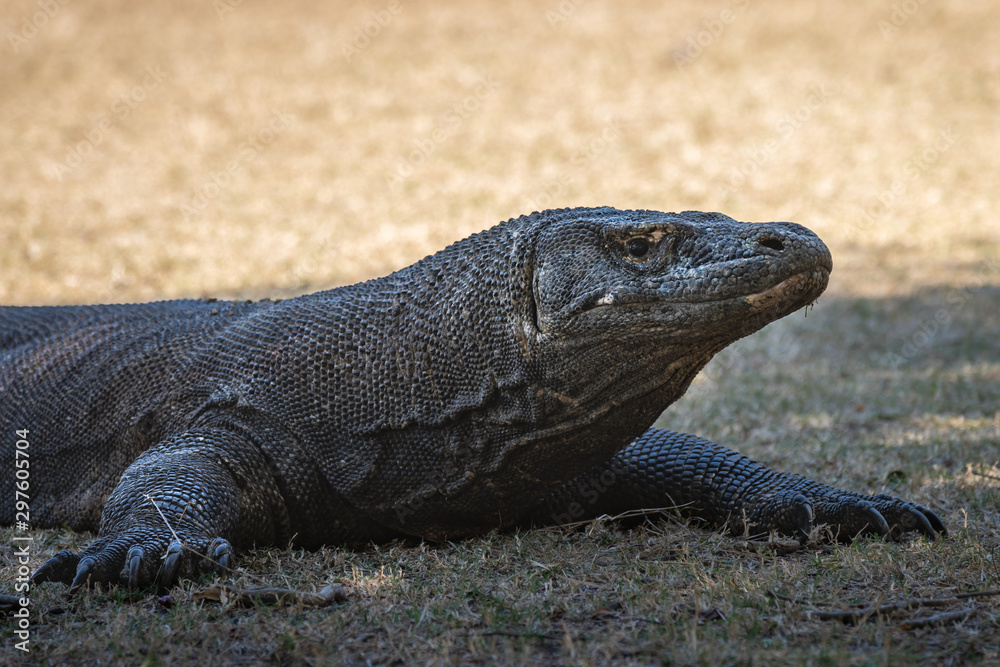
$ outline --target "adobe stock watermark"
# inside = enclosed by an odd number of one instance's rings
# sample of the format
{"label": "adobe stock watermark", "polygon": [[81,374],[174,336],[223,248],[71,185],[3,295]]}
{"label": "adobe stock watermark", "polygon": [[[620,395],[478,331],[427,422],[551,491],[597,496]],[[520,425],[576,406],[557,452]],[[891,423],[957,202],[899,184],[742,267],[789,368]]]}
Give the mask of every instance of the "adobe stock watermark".
{"label": "adobe stock watermark", "polygon": [[414,514],[422,508],[426,502],[424,498],[420,497],[417,497],[407,501],[404,505],[395,507],[395,514],[400,526],[405,525],[408,517]]}
{"label": "adobe stock watermark", "polygon": [[219,20],[223,20],[226,15],[231,13],[244,4],[244,0],[213,0],[213,6],[217,14]]}
{"label": "adobe stock watermark", "polygon": [[[592,475],[579,482],[574,490],[580,501],[575,501],[566,506],[564,512],[554,512],[550,515],[554,525],[563,525],[572,523],[595,513],[587,510],[587,505],[594,506],[599,500],[601,495],[605,493],[619,481],[618,476],[611,470],[602,470],[600,474]],[[417,497],[409,500],[394,509],[397,521],[401,526],[406,524],[409,517],[417,513],[428,501],[423,497]]]}
{"label": "adobe stock watermark", "polygon": [[333,236],[326,236],[309,245],[309,253],[304,256],[300,256],[292,271],[293,285],[297,286],[306,285],[309,277],[313,275],[320,264],[321,258],[334,253],[339,249],[338,239]]}
{"label": "adobe stock watermark", "polygon": [[[789,364],[800,358],[803,352],[802,335],[786,323],[775,328],[769,328],[759,333],[751,329],[743,330],[744,337],[754,334],[753,338],[728,346],[713,356],[711,360],[699,373],[684,395],[688,403],[698,398],[717,391],[720,384],[730,375],[748,372],[746,360],[751,364],[759,363],[762,358],[770,365],[774,363]],[[762,341],[758,345],[753,340]]]}
{"label": "adobe stock watermark", "polygon": [[810,85],[807,101],[791,112],[784,114],[776,123],[773,137],[741,151],[741,156],[736,165],[729,169],[727,182],[722,186],[722,196],[729,195],[743,187],[748,179],[769,165],[773,158],[835,93],[827,83]]}
{"label": "adobe stock watermark", "polygon": [[67,4],[70,0],[37,0],[36,5],[39,9],[29,17],[22,17],[19,32],[9,31],[7,37],[15,55],[19,53],[22,47],[37,36],[42,29],[56,16],[61,8]]}
{"label": "adobe stock watermark", "polygon": [[360,24],[355,27],[350,41],[341,41],[341,51],[348,63],[372,44],[403,10],[405,4],[413,0],[389,0],[385,7],[368,13]]}
{"label": "adobe stock watermark", "polygon": [[15,509],[14,524],[17,533],[12,539],[16,544],[12,555],[16,560],[14,591],[20,595],[17,606],[18,610],[12,614],[15,620],[12,624],[14,634],[20,641],[14,643],[15,648],[26,653],[30,651],[30,597],[31,553],[30,546],[33,538],[30,534],[30,453],[29,433],[28,429],[16,429],[8,437],[12,437],[15,443],[13,467],[12,471],[14,496],[12,505]]}
{"label": "adobe stock watermark", "polygon": [[211,174],[196,187],[189,203],[182,205],[181,209],[186,222],[203,214],[211,202],[232,185],[236,177],[244,167],[257,159],[266,147],[272,144],[280,133],[288,129],[294,123],[295,117],[277,110],[272,110],[272,114],[263,127],[240,144],[235,157],[227,163],[225,167]]}
{"label": "adobe stock watermark", "polygon": [[939,130],[930,145],[911,155],[904,165],[902,177],[894,179],[890,186],[878,193],[869,204],[861,208],[853,226],[863,231],[872,227],[887,216],[898,199],[907,192],[907,184],[917,180],[939,160],[943,154],[950,150],[956,142],[957,136],[953,125]]}
{"label": "adobe stock watermark", "polygon": [[384,180],[390,190],[395,191],[436,153],[440,146],[454,135],[467,118],[481,108],[484,103],[495,94],[500,84],[491,74],[480,78],[474,90],[463,98],[442,115],[438,122],[427,135],[413,140],[414,147],[399,159],[395,169],[385,173]]}
{"label": "adobe stock watermark", "polygon": [[988,259],[980,262],[974,279],[967,285],[952,289],[945,298],[946,305],[939,308],[929,317],[920,322],[915,331],[902,340],[895,351],[886,354],[887,365],[895,371],[932,346],[937,338],[949,328],[956,316],[968,307],[973,292],[987,285],[994,284],[1000,271],[1000,262],[996,259]]}
{"label": "adobe stock watermark", "polygon": [[888,19],[879,19],[876,24],[884,40],[888,41],[897,32],[906,24],[909,20],[928,0],[901,0],[903,1],[893,3]]}
{"label": "adobe stock watermark", "polygon": [[690,64],[702,56],[705,51],[722,38],[728,27],[736,22],[737,18],[750,6],[750,0],[732,0],[729,6],[719,11],[717,15],[704,19],[700,30],[687,36],[683,45],[674,49],[672,58],[676,67],[682,68]]}
{"label": "adobe stock watermark", "polygon": [[587,2],[587,0],[560,0],[557,5],[545,12],[545,17],[551,29],[556,30],[568,21],[571,17],[575,15],[581,6]]}
{"label": "adobe stock watermark", "polygon": [[[570,158],[570,165],[579,168],[583,168],[604,156],[623,135],[622,127],[618,118],[611,118],[604,125],[598,135],[578,145]],[[536,198],[528,198],[525,203],[535,211],[541,211],[550,208],[561,196],[565,194],[573,179],[570,171],[565,170],[554,178],[542,184],[542,193]]]}
{"label": "adobe stock watermark", "polygon": [[84,131],[82,140],[73,145],[63,161],[57,163],[50,168],[51,174],[61,180],[69,173],[84,164],[113,129],[128,118],[138,106],[148,99],[153,92],[160,88],[167,75],[158,65],[146,66],[144,77],[127,92],[110,105],[110,113],[99,120],[91,129]]}
{"label": "adobe stock watermark", "polygon": [[[583,501],[588,505],[592,506],[596,504],[602,495],[617,483],[618,477],[612,470],[606,469],[598,474],[592,475],[578,483],[575,490]],[[565,512],[554,512],[550,515],[554,525],[564,525],[571,524],[584,518],[595,514],[594,510],[588,511],[584,503],[574,501],[565,507]]]}

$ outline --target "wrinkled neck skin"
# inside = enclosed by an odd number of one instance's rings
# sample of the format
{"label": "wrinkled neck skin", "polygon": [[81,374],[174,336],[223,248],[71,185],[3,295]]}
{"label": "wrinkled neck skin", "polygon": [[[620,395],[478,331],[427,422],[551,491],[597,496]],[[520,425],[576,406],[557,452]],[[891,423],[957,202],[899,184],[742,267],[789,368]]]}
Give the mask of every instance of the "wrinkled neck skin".
{"label": "wrinkled neck skin", "polygon": [[564,399],[554,404],[549,417],[555,421],[573,421],[592,432],[612,411],[626,408],[627,420],[608,419],[609,437],[617,436],[629,441],[649,428],[665,409],[684,394],[695,377],[713,356],[732,343],[759,330],[771,322],[805,305],[795,301],[776,304],[777,308],[756,312],[743,301],[703,304],[673,304],[661,307],[671,312],[671,323],[660,326],[631,326],[623,323],[611,330],[572,334],[536,331],[532,347],[532,367],[538,370],[539,384],[548,392]]}

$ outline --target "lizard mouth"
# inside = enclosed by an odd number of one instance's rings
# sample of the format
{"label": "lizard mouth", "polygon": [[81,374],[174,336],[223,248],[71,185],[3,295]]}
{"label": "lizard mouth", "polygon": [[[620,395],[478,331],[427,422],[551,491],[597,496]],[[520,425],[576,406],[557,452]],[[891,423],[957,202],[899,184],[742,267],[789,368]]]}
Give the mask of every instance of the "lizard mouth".
{"label": "lizard mouth", "polygon": [[814,301],[825,288],[829,272],[822,269],[817,269],[796,274],[760,292],[737,298],[748,305],[752,312],[760,312],[787,301],[790,296],[809,296],[808,302]]}
{"label": "lizard mouth", "polygon": [[[575,317],[605,317],[616,311],[636,309],[647,312],[647,317],[658,321],[665,326],[684,328],[682,313],[695,309],[709,309],[704,317],[711,320],[735,316],[734,308],[741,313],[740,317],[772,321],[816,301],[828,283],[830,268],[821,264],[801,271],[757,292],[719,295],[696,298],[664,298],[663,292],[651,289],[637,291],[625,290],[603,290],[580,297],[564,313],[563,318],[570,314]],[[536,284],[533,289],[534,319],[535,330],[542,334],[550,331],[550,319],[542,313]]]}
{"label": "lizard mouth", "polygon": [[600,292],[581,299],[576,310],[582,312],[608,307],[648,306],[654,304],[692,305],[692,306],[727,303],[743,303],[749,306],[754,313],[765,310],[774,305],[804,295],[808,296],[808,302],[814,301],[825,288],[829,277],[829,271],[822,267],[800,272],[758,292],[751,293],[691,299],[679,298],[663,298],[662,294],[655,291],[643,292]]}

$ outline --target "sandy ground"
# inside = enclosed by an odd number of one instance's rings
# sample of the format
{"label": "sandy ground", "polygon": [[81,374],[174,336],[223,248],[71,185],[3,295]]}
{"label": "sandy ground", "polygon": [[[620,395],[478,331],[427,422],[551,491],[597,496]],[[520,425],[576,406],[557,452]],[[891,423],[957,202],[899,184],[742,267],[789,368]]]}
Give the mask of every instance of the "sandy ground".
{"label": "sandy ground", "polygon": [[996,168],[1000,54],[994,38],[1000,4],[959,2],[908,3],[682,2],[401,2],[346,3],[198,1],[128,2],[6,2],[0,14],[0,91],[0,304],[34,304],[148,300],[165,297],[286,295],[351,282],[388,272],[503,219],[542,208],[589,205],[670,210],[719,210],[743,220],[795,220],[816,230],[831,246],[835,260],[832,294],[887,296],[931,286],[999,283]]}

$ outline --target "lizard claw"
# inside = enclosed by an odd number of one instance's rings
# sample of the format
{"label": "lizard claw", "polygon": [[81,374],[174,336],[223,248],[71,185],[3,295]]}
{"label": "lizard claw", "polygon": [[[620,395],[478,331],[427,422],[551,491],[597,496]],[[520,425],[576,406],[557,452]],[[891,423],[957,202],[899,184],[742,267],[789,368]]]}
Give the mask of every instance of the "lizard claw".
{"label": "lizard claw", "polygon": [[906,509],[907,515],[914,529],[932,540],[938,539],[938,533],[933,527],[925,513],[921,511],[917,505]]}
{"label": "lizard claw", "polygon": [[231,544],[226,540],[219,538],[213,542],[213,547],[210,551],[210,557],[215,566],[215,571],[218,576],[223,577],[227,576],[232,569],[232,557],[233,553]]}
{"label": "lizard claw", "polygon": [[80,560],[75,576],[73,579],[68,592],[70,596],[74,594],[81,588],[89,588],[90,585],[91,575],[95,573],[96,567],[96,562],[93,558],[85,557]]}
{"label": "lizard claw", "polygon": [[[35,571],[30,580],[35,583],[55,581],[71,585],[68,593],[73,594],[98,584],[116,584],[127,586],[131,593],[154,585],[166,590],[176,584],[179,579],[193,577],[202,572],[213,572],[223,577],[232,570],[235,555],[231,543],[222,538],[195,540],[185,545],[178,541],[167,542],[147,534],[125,534],[102,536],[79,555],[68,551],[59,552]],[[198,552],[207,556],[198,558],[194,557]]]}
{"label": "lizard claw", "polygon": [[862,535],[876,535],[884,539],[898,540],[909,532],[917,532],[933,540],[948,533],[940,517],[928,509],[885,494],[869,496],[845,491],[817,483],[797,475],[783,474],[786,488],[784,492],[762,495],[761,500],[748,507],[752,524],[797,537],[800,542],[805,542],[812,527],[816,525],[828,525],[835,540],[847,544]]}
{"label": "lizard claw", "polygon": [[947,536],[947,529],[941,519],[932,511],[920,505],[906,502],[898,498],[885,494],[872,497],[875,503],[892,525],[892,536],[897,538],[906,532],[913,531],[919,532],[932,540]]}
{"label": "lizard claw", "polygon": [[862,535],[876,535],[882,539],[898,540],[907,532],[918,532],[932,540],[947,534],[944,524],[932,511],[922,507],[885,494],[872,496],[866,496],[809,483],[811,500],[815,503],[816,523],[831,525],[836,541],[847,543]]}
{"label": "lizard claw", "polygon": [[[862,503],[868,507],[864,507],[862,517],[866,522],[865,526],[856,534],[876,534],[878,537],[883,538],[890,535],[890,528],[886,520],[880,512],[873,506],[868,503]],[[850,536],[848,541],[852,541],[854,536]],[[863,504],[859,502],[859,507]]]}
{"label": "lizard claw", "polygon": [[939,536],[943,538],[948,536],[948,532],[946,526],[940,518],[932,511],[920,505],[914,504],[915,509],[922,514],[932,529],[933,533],[924,532],[929,538],[934,539]]}
{"label": "lizard claw", "polygon": [[874,535],[880,538],[892,538],[892,532],[889,523],[884,515],[869,497],[849,494],[841,498],[833,498],[831,502],[821,503],[822,507],[818,513],[817,523],[830,525],[834,540],[841,543],[850,543],[862,535]]}
{"label": "lizard claw", "polygon": [[63,549],[37,569],[31,577],[32,583],[40,583],[50,581],[56,581],[64,583],[71,583],[74,577],[80,560],[80,556]]}
{"label": "lizard claw", "polygon": [[144,550],[139,546],[134,546],[129,551],[127,559],[128,561],[128,584],[129,591],[137,591],[141,586],[141,569],[142,561],[145,555]]}
{"label": "lizard claw", "polygon": [[175,541],[170,544],[165,555],[163,567],[159,580],[159,585],[161,589],[169,589],[176,581],[180,566],[184,548],[180,542]]}
{"label": "lizard claw", "polygon": [[794,514],[794,519],[795,525],[794,532],[794,536],[799,540],[800,544],[804,544],[808,541],[809,535],[813,526],[814,518],[812,506],[808,499],[803,494],[798,494],[792,499],[793,505],[791,509]]}

